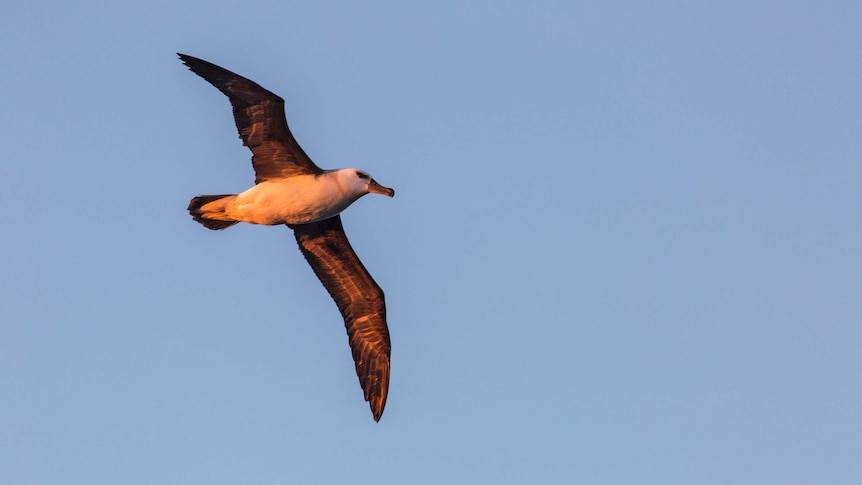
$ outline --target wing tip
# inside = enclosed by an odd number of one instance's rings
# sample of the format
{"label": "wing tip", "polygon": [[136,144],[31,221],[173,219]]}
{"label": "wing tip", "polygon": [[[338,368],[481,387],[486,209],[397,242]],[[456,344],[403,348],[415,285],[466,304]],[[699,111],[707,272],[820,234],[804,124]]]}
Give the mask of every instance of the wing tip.
{"label": "wing tip", "polygon": [[176,53],[179,58],[186,66],[190,67],[189,63],[199,59],[189,55],[177,52],[178,53]]}
{"label": "wing tip", "polygon": [[369,402],[373,416],[374,422],[379,422],[382,416],[384,410],[385,404],[385,397],[381,402],[377,402],[377,400],[371,401]]}
{"label": "wing tip", "polygon": [[224,69],[208,61],[189,55],[177,52],[177,55],[182,62],[188,69],[202,77],[206,78],[203,74],[204,69],[224,70]]}
{"label": "wing tip", "polygon": [[389,383],[389,374],[388,361],[385,372],[381,379],[377,381],[376,385],[369,388],[366,397],[373,415],[374,421],[378,423],[382,415],[387,402]]}

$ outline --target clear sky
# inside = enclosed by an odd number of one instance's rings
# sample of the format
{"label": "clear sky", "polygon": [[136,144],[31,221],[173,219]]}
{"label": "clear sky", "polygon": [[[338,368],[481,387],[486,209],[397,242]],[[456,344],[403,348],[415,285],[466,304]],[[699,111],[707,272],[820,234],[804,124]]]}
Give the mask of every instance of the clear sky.
{"label": "clear sky", "polygon": [[[0,378],[0,484],[237,484],[312,483],[859,484],[862,477],[862,5],[839,1],[711,2],[448,1],[74,2],[5,0],[0,10]],[[394,199],[366,196],[342,215],[351,242],[386,294],[393,348],[390,398],[381,422],[374,424],[355,375],[340,314],[301,256],[288,228],[243,225],[212,233],[192,221],[184,207],[197,194],[239,192],[254,182],[249,153],[237,138],[227,98],[180,64],[176,51],[200,57],[244,75],[285,98],[288,121],[301,145],[322,168],[361,167],[398,192]]]}

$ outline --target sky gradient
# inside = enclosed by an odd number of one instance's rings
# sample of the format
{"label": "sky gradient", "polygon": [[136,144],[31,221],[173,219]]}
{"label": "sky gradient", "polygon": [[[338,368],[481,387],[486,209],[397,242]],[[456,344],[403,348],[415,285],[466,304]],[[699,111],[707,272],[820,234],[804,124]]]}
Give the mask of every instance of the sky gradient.
{"label": "sky gradient", "polygon": [[[346,483],[862,484],[862,191],[862,6],[849,2],[490,2],[39,2],[10,0],[0,7],[0,198],[4,219],[0,249],[0,484]],[[183,66],[174,53],[196,55],[247,77],[285,98],[288,123],[305,152],[322,168],[361,167],[398,195],[362,198],[341,216],[354,248],[386,294],[393,351],[390,398],[380,423],[374,423],[357,382],[341,317],[284,227],[240,225],[218,233],[201,228],[184,210],[193,195],[242,191],[254,182],[249,153],[237,138],[227,98]]]}

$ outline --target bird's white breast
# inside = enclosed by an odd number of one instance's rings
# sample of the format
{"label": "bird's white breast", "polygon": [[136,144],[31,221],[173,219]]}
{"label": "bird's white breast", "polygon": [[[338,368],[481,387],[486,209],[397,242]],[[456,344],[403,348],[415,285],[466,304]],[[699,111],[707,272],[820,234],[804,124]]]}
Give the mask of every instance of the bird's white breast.
{"label": "bird's white breast", "polygon": [[270,225],[287,223],[292,224],[299,224],[319,221],[335,216],[345,209],[363,194],[344,193],[336,178],[327,173],[319,175],[303,175],[266,181],[260,183],[238,195],[226,210],[227,214],[235,219],[249,223]]}

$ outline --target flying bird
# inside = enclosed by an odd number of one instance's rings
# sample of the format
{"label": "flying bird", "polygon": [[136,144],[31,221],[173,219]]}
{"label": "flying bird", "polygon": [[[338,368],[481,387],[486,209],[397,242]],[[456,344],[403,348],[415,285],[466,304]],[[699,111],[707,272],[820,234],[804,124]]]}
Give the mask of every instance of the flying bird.
{"label": "flying bird", "polygon": [[286,121],[283,99],[250,80],[204,60],[178,53],[179,57],[190,70],[210,83],[229,98],[239,136],[252,153],[252,163],[256,176],[255,185],[240,194],[203,195],[192,198],[187,209],[195,221],[212,230],[222,230],[240,222],[268,225],[285,224],[292,229],[301,252],[336,304],[344,319],[357,375],[375,421],[379,421],[387,400],[390,371],[390,343],[383,292],[370,275],[351,247],[341,223],[340,213],[365,194],[374,193],[394,197],[394,190],[379,184],[365,171],[355,169],[323,170],[313,163],[294,138]]}

